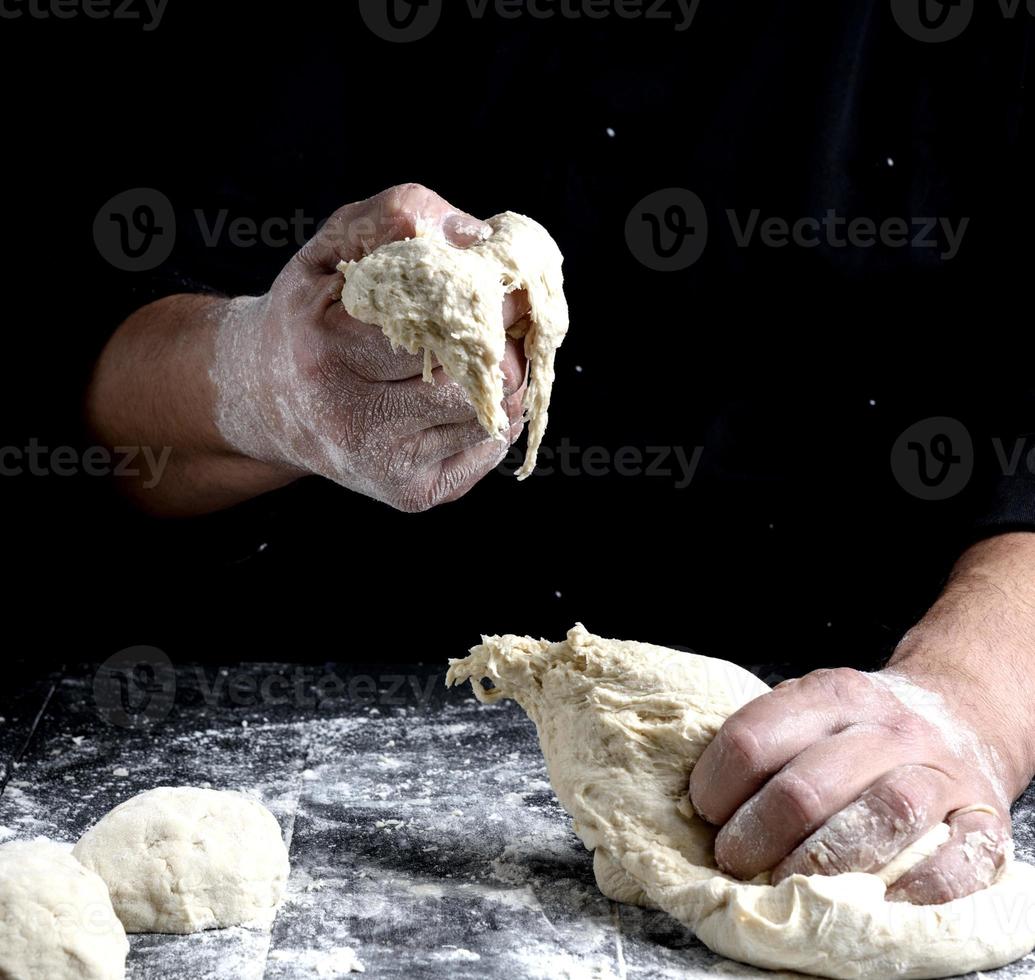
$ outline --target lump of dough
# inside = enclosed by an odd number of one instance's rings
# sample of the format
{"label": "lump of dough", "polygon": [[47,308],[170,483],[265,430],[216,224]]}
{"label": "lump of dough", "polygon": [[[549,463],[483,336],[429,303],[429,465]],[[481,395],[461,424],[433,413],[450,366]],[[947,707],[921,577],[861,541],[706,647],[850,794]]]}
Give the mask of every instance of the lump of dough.
{"label": "lump of dough", "polygon": [[946,825],[938,825],[888,866],[883,875],[854,873],[831,876],[793,875],[774,887],[760,879],[747,884],[720,873],[713,856],[715,829],[695,816],[687,798],[689,771],[728,715],[769,688],[747,671],[725,662],[643,643],[603,639],[577,624],[560,644],[511,635],[486,637],[465,659],[450,661],[447,684],[469,680],[480,702],[515,699],[535,723],[555,794],[574,819],[574,830],[594,855],[597,884],[609,898],[662,909],[690,927],[705,944],[722,955],[765,968],[798,971],[827,977],[884,980],[890,977],[934,978],[996,968],[1019,958],[1035,946],[1035,868],[1012,860],[988,889],[942,905],[920,906],[885,901],[886,884],[948,837]]}
{"label": "lump of dough", "polygon": [[21,980],[121,980],[125,975],[125,962],[129,947],[124,929],[115,914],[104,881],[81,865],[68,851],[52,841],[10,842],[0,846],[0,977]]}
{"label": "lump of dough", "polygon": [[186,934],[208,929],[242,925],[269,925],[283,896],[289,871],[288,855],[276,819],[262,804],[237,792],[190,788],[158,788],[140,794],[115,807],[81,838],[74,850],[75,858],[106,881],[115,911],[128,932]]}
{"label": "lump of dough", "polygon": [[482,426],[495,438],[503,438],[510,425],[504,409],[502,363],[508,331],[503,327],[503,301],[506,294],[523,289],[529,294],[530,315],[509,328],[510,337],[523,340],[529,366],[529,385],[524,402],[529,428],[527,455],[517,475],[520,480],[531,474],[548,421],[548,409],[555,375],[553,361],[570,325],[563,289],[562,256],[554,240],[541,225],[527,217],[509,212],[488,219],[493,235],[467,249],[457,248],[436,233],[382,245],[358,261],[338,264],[345,277],[341,300],[351,317],[380,327],[392,343],[414,353],[425,351],[425,381],[431,381],[430,360],[437,357],[447,375],[464,388]]}

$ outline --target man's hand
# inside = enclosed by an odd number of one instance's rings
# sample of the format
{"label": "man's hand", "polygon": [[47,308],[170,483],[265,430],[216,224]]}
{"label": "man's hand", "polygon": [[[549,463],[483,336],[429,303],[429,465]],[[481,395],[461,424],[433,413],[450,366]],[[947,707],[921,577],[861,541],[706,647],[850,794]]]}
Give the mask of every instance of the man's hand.
{"label": "man's hand", "polygon": [[877,871],[938,822],[948,821],[951,840],[889,887],[888,898],[924,904],[945,902],[971,893],[993,882],[1011,847],[1009,806],[1033,776],[1029,699],[1035,686],[1035,535],[1017,534],[982,542],[963,556],[943,597],[901,644],[889,668],[870,675],[848,669],[824,670],[783,684],[731,716],[696,764],[690,779],[690,800],[702,818],[722,826],[714,848],[720,869],[745,880],[771,868],[774,884],[792,874],[834,874],[850,871]]}
{"label": "man's hand", "polygon": [[[379,328],[351,319],[338,299],[342,278],[335,266],[343,259],[356,260],[383,243],[426,233],[440,234],[460,249],[485,237],[489,227],[418,185],[404,185],[339,210],[287,265],[266,295],[228,300],[205,297],[172,297],[137,312],[114,336],[99,363],[89,398],[90,418],[99,434],[112,444],[172,446],[170,465],[160,487],[136,495],[153,509],[166,513],[191,513],[229,504],[310,474],[318,474],[405,511],[420,511],[460,497],[499,463],[521,431],[526,368],[520,345],[510,341],[503,364],[510,443],[492,439],[480,426],[462,388],[436,367],[432,384],[422,381],[423,358],[393,349]],[[508,327],[528,313],[526,294],[508,295],[503,318]]]}

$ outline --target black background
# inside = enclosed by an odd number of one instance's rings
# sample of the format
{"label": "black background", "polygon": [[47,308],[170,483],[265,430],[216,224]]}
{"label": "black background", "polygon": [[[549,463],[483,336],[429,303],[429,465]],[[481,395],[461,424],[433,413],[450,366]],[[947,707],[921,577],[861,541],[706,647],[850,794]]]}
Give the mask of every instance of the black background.
{"label": "black background", "polygon": [[[176,661],[299,660],[371,664],[458,657],[485,631],[561,636],[577,619],[601,634],[683,645],[742,662],[874,666],[924,608],[986,509],[984,479],[946,503],[920,502],[895,482],[888,459],[897,436],[914,421],[942,414],[965,420],[981,452],[988,434],[1029,430],[1030,126],[1027,119],[1028,18],[1008,22],[989,4],[957,42],[923,45],[902,34],[884,2],[703,2],[691,30],[678,34],[668,21],[472,17],[466,3],[450,3],[428,39],[403,45],[374,37],[352,3],[170,3],[156,31],[129,20],[2,20],[0,74],[4,96],[4,445],[76,443],[81,392],[92,361],[121,318],[182,275],[227,294],[264,291],[294,248],[201,247],[190,225],[194,209],[256,219],[302,212],[315,218],[402,181],[420,181],[477,216],[515,209],[543,221],[563,248],[573,327],[560,355],[547,445],[705,448],[700,471],[688,490],[663,477],[534,476],[523,484],[494,473],[458,504],[409,516],[315,479],[225,513],[183,523],[133,516],[98,478],[2,477],[8,662],[102,659],[134,643],[160,646]],[[960,257],[945,263],[927,249],[737,248],[723,220],[727,207],[793,219],[805,215],[969,217]],[[118,274],[97,251],[92,220],[111,195],[139,186],[161,190],[178,209],[177,251],[159,273]],[[703,258],[682,273],[650,272],[628,250],[624,230],[631,208],[647,194],[666,187],[688,187],[704,200],[712,229]]]}

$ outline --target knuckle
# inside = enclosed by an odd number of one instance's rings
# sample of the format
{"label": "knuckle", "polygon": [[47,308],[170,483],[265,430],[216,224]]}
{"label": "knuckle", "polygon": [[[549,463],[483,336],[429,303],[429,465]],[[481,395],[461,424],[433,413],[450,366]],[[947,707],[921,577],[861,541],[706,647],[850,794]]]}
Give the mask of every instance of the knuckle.
{"label": "knuckle", "polygon": [[390,206],[404,207],[413,202],[427,197],[431,192],[427,187],[418,182],[410,181],[395,185],[387,191],[386,203]]}
{"label": "knuckle", "polygon": [[413,182],[409,182],[394,186],[385,192],[382,202],[382,213],[386,218],[395,220],[415,218],[421,207],[432,196],[432,192],[423,185]]}
{"label": "knuckle", "polygon": [[844,667],[838,667],[820,672],[824,677],[825,683],[838,695],[854,695],[869,686],[863,673],[852,668]]}
{"label": "knuckle", "polygon": [[800,873],[810,874],[811,873],[827,875],[842,873],[852,870],[850,855],[848,851],[834,835],[818,835],[804,846],[796,865],[802,869]]}
{"label": "knuckle", "polygon": [[890,823],[890,828],[899,833],[909,832],[926,823],[927,805],[923,787],[914,780],[902,777],[885,782],[873,788],[867,795],[867,802],[870,808],[883,816]]}
{"label": "knuckle", "polygon": [[761,745],[753,726],[744,719],[733,717],[727,720],[720,731],[721,744],[727,750],[744,760],[750,771],[755,771],[762,766],[763,754]]}
{"label": "knuckle", "polygon": [[799,775],[789,772],[774,777],[770,784],[770,791],[774,796],[778,806],[778,812],[786,812],[792,815],[799,823],[808,828],[813,828],[822,824],[826,816],[820,794],[812,783]]}
{"label": "knuckle", "polygon": [[931,736],[931,729],[926,721],[903,706],[899,706],[884,719],[883,726],[888,730],[899,740],[906,743],[912,743]]}

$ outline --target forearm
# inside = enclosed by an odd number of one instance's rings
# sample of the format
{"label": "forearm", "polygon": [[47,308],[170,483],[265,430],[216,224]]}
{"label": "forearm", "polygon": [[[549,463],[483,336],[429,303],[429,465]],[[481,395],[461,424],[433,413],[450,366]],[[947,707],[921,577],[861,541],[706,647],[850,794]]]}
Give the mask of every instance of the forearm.
{"label": "forearm", "polygon": [[165,461],[159,472],[120,477],[128,494],[144,509],[163,516],[199,514],[228,506],[291,482],[300,474],[294,470],[251,459],[234,451],[222,437],[215,423],[216,390],[210,378],[216,332],[227,301],[217,297],[179,294],[141,308],[120,326],[100,356],[87,396],[87,421],[96,438],[107,447],[148,447],[150,458]]}
{"label": "forearm", "polygon": [[1013,533],[989,539],[970,548],[960,559],[944,592],[925,617],[902,640],[888,665],[942,694],[1003,759],[1004,780],[1012,799],[1021,793],[1035,773],[1035,720],[1031,709],[1035,701],[1035,533]]}

